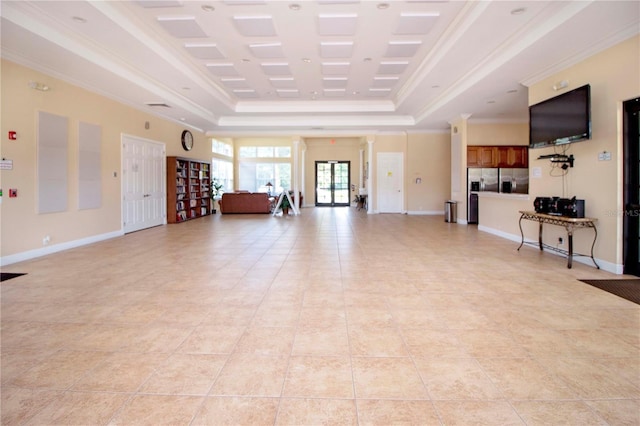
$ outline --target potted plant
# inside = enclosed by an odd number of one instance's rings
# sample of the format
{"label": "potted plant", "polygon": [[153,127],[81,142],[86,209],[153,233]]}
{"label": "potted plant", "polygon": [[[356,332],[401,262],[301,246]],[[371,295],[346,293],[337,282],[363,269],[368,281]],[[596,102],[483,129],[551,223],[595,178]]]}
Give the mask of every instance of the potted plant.
{"label": "potted plant", "polygon": [[214,177],[211,181],[210,190],[210,194],[212,201],[212,213],[214,214],[216,213],[215,204],[216,200],[221,196],[223,185],[218,179]]}

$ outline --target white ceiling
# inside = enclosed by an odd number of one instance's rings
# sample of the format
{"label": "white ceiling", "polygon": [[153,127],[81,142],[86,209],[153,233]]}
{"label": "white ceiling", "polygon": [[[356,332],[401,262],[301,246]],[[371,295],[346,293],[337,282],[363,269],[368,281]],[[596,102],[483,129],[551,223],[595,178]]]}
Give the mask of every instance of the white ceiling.
{"label": "white ceiling", "polygon": [[146,111],[214,135],[265,134],[366,134],[384,131],[445,131],[449,121],[465,113],[473,120],[527,121],[527,86],[640,32],[640,1],[444,1],[414,0],[399,1],[309,0],[273,1],[247,0],[203,1],[1,1],[2,57],[30,67]]}

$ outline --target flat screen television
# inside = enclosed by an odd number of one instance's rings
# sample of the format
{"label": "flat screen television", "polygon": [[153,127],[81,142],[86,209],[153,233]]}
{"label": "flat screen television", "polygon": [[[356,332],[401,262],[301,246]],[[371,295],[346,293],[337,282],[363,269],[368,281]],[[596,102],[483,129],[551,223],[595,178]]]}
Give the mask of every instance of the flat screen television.
{"label": "flat screen television", "polygon": [[591,131],[590,85],[585,85],[529,107],[529,124],[530,148],[539,148],[570,143],[590,139]]}

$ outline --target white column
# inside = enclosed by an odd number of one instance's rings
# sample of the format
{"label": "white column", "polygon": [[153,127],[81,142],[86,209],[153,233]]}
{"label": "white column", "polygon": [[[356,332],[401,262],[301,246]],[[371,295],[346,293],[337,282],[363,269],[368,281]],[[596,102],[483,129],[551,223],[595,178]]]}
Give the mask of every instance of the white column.
{"label": "white column", "polygon": [[305,163],[306,157],[306,144],[303,144],[303,147],[301,151],[300,168],[300,185],[302,189],[302,197],[306,197],[305,191],[306,183],[305,179],[306,173]]}
{"label": "white column", "polygon": [[292,175],[293,183],[294,201],[296,209],[299,214],[300,210],[300,185],[299,162],[299,147],[300,141],[297,137],[293,142],[293,171]]}
{"label": "white column", "polygon": [[372,170],[373,160],[373,145],[375,141],[373,137],[367,136],[368,152],[367,156],[368,160],[367,174],[368,172],[367,181],[367,213],[371,215],[374,211],[373,207],[374,203],[374,189],[372,183],[372,179],[374,171]]}
{"label": "white column", "polygon": [[365,163],[364,149],[360,149],[359,151],[359,155],[360,165],[359,170],[358,191],[359,189],[364,187],[364,161]]}

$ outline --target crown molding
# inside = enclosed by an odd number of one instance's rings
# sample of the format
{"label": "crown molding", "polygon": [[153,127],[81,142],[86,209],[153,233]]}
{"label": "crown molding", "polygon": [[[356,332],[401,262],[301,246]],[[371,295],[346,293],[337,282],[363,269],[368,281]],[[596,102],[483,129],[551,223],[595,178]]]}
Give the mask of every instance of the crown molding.
{"label": "crown molding", "polygon": [[245,116],[241,117],[231,116],[223,116],[219,118],[217,126],[221,128],[228,127],[241,127],[245,128],[260,127],[272,128],[275,127],[283,128],[306,127],[338,127],[342,126],[359,127],[389,127],[394,126],[407,127],[411,127],[415,125],[415,120],[412,116],[384,115],[366,116],[362,115],[344,116],[328,115],[326,116],[305,117],[297,116],[272,116],[268,117],[260,116]]}
{"label": "crown molding", "polygon": [[236,103],[235,112],[244,113],[341,113],[339,112],[349,113],[395,112],[396,108],[393,102],[389,101],[376,100],[376,101],[283,101],[268,102],[244,101]]}

